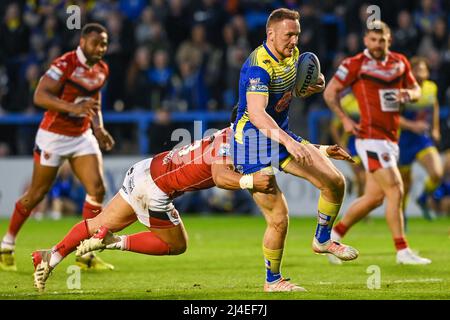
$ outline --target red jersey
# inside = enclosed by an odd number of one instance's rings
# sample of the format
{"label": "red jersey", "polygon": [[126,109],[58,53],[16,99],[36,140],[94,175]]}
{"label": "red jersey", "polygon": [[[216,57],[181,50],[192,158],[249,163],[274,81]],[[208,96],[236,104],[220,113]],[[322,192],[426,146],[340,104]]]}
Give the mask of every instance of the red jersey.
{"label": "red jersey", "polygon": [[153,159],[150,166],[150,173],[155,184],[164,192],[172,198],[178,196],[187,191],[192,191],[206,189],[215,186],[212,176],[211,167],[212,163],[219,161],[225,164],[230,155],[230,135],[233,131],[230,127],[217,132],[213,135],[197,141],[189,145],[158,154]]}
{"label": "red jersey", "polygon": [[411,87],[417,82],[412,73],[410,65],[406,57],[399,53],[389,52],[383,61],[373,59],[367,49],[364,52],[352,57],[345,59],[339,67],[334,77],[339,82],[345,86],[351,86],[353,92],[358,102],[361,115],[360,120],[361,131],[358,135],[359,138],[372,139],[386,139],[395,142],[398,140],[398,135],[400,111],[400,104],[396,99],[399,89]]}
{"label": "red jersey", "polygon": [[[77,103],[88,98],[98,99],[100,90],[107,80],[109,73],[109,69],[106,63],[101,61],[91,67],[86,64],[86,58],[79,46],[75,51],[71,51],[54,60],[45,75],[61,83],[63,87],[57,97],[68,102]],[[83,116],[47,110],[41,123],[40,128],[56,133],[69,136],[79,136],[90,127],[90,120],[87,116]]]}

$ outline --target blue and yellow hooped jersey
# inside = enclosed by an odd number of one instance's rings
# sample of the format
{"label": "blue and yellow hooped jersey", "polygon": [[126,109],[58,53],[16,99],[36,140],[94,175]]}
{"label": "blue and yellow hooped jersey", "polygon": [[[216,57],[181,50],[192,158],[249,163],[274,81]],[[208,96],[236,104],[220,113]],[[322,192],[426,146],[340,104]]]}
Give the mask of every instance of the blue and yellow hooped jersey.
{"label": "blue and yellow hooped jersey", "polygon": [[418,120],[431,121],[432,117],[433,107],[437,100],[437,96],[438,90],[437,86],[435,82],[428,80],[424,80],[421,86],[422,92],[421,98],[417,102],[405,104],[404,110],[401,115],[410,120]]}
{"label": "blue and yellow hooped jersey", "polygon": [[264,42],[264,43],[253,51],[242,66],[240,74],[238,112],[235,124],[235,138],[238,143],[242,143],[242,132],[250,128],[257,129],[250,121],[248,115],[246,93],[262,94],[270,97],[266,111],[277,123],[284,130],[288,130],[288,111],[292,96],[292,90],[295,82],[298,63],[299,51],[297,47],[294,48],[293,55],[281,61],[277,59]]}
{"label": "blue and yellow hooped jersey", "polygon": [[247,105],[247,93],[269,96],[266,111],[276,122],[281,129],[285,131],[295,140],[305,143],[307,142],[288,130],[288,111],[292,96],[292,90],[295,82],[298,64],[299,50],[295,47],[293,55],[281,61],[277,59],[264,43],[253,51],[243,65],[241,69],[239,85],[239,97],[237,118],[234,124],[234,136],[233,151],[234,163],[238,171],[245,174],[251,174],[269,166],[283,168],[289,161],[289,153],[284,146],[276,143],[266,136],[255,126],[250,122]]}

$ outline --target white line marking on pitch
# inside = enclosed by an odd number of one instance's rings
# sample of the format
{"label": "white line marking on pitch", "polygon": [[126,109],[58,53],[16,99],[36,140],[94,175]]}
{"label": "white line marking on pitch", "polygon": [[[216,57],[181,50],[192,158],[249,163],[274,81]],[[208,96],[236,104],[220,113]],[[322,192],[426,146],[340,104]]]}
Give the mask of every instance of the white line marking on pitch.
{"label": "white line marking on pitch", "polygon": [[443,280],[444,279],[436,278],[427,278],[423,279],[411,279],[395,280],[390,282],[397,283],[414,283],[431,282],[442,282]]}

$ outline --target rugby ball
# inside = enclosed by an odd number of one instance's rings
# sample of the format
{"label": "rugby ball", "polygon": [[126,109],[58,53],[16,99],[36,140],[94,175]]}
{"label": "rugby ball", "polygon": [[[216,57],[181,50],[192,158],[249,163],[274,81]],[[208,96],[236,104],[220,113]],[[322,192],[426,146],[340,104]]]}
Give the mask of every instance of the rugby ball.
{"label": "rugby ball", "polygon": [[293,92],[295,97],[301,97],[305,96],[308,86],[313,85],[316,83],[321,72],[320,67],[320,63],[318,57],[314,53],[310,52],[303,52],[299,57],[298,62],[298,66],[297,70],[296,79]]}

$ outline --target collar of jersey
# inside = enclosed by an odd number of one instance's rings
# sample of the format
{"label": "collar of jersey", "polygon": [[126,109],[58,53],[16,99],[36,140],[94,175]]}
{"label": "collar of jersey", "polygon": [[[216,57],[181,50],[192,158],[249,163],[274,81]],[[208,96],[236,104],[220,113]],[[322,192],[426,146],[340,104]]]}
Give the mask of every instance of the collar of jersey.
{"label": "collar of jersey", "polygon": [[87,68],[90,68],[89,64],[88,66],[87,63],[87,59],[81,48],[78,46],[76,50],[76,55],[81,64]]}
{"label": "collar of jersey", "polygon": [[[370,59],[379,61],[372,57],[372,56],[367,48],[366,47],[363,52],[365,56],[369,58]],[[390,51],[389,53],[389,50],[386,54],[385,58],[380,62],[382,63],[386,63],[388,59]]]}
{"label": "collar of jersey", "polygon": [[265,42],[264,40],[263,45],[265,49],[272,58],[278,63],[279,63],[279,61],[275,56],[269,49],[266,44],[266,40]]}

